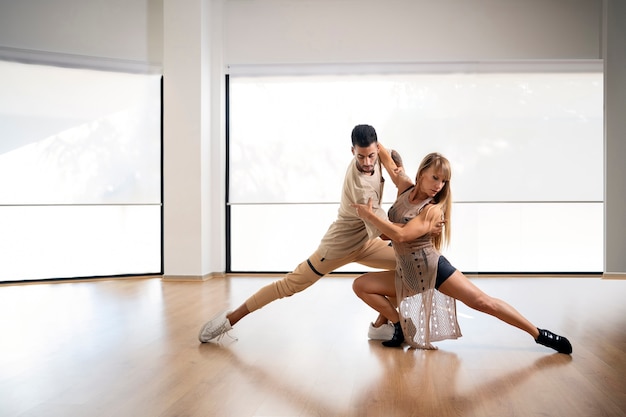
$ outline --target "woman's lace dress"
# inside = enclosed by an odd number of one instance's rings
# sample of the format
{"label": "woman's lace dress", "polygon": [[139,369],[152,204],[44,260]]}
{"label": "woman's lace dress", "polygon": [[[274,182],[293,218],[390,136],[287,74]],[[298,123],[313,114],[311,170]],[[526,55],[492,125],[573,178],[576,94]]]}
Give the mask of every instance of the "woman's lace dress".
{"label": "woman's lace dress", "polygon": [[[443,294],[435,289],[435,284],[440,253],[432,244],[430,235],[425,235],[413,241],[404,243],[393,242],[397,261],[395,278],[401,325],[404,333],[406,343],[415,348],[424,349],[437,349],[430,343],[447,339],[455,339],[462,336],[457,320],[456,311],[456,300]],[[389,218],[391,222],[404,224],[416,216],[431,202],[430,198],[416,205],[409,202],[409,189],[400,195],[389,211]]]}

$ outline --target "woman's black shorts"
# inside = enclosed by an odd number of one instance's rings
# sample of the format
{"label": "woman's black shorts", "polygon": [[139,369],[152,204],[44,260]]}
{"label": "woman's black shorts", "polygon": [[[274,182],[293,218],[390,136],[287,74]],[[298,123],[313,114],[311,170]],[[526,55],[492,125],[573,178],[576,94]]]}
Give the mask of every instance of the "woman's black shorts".
{"label": "woman's black shorts", "polygon": [[435,288],[437,289],[444,283],[446,279],[450,277],[456,270],[443,255],[440,255],[438,262],[438,266],[436,279]]}

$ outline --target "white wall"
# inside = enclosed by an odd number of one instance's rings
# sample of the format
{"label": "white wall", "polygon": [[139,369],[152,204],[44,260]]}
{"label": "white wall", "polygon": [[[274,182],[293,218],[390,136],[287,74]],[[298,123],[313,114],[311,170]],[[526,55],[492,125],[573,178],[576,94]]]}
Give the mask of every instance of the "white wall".
{"label": "white wall", "polygon": [[[436,2],[425,0],[213,0],[214,6],[224,4],[224,64],[387,62],[409,62],[429,60],[548,59],[596,59],[601,57],[602,2],[595,0],[440,0]],[[0,0],[0,46],[25,50],[134,61],[160,65],[163,58],[163,0]]]}
{"label": "white wall", "polygon": [[[223,141],[222,76],[217,69],[230,65],[301,63],[399,62],[525,59],[602,59],[602,24],[603,2],[596,0],[441,0],[435,1],[413,0],[203,0],[201,6],[192,1],[193,7],[210,7],[199,31],[209,31],[210,62],[201,68],[212,72],[210,88],[203,87],[199,77],[189,80],[184,72],[171,75],[173,83],[182,83],[186,89],[201,88],[211,96],[210,113],[202,112],[200,124],[210,125],[210,134],[193,136],[199,142],[208,137],[209,143],[200,143],[197,148],[205,152],[201,164],[203,179],[215,191],[198,199],[189,192],[179,204],[208,204],[212,209],[210,222],[201,208],[193,213],[194,219],[187,219],[184,212],[172,213],[175,229],[202,225],[202,236],[195,244],[200,247],[192,252],[196,262],[187,263],[188,257],[179,252],[187,249],[182,232],[165,238],[173,252],[166,252],[166,259],[179,258],[165,272],[169,275],[204,275],[225,270],[223,256],[204,255],[205,251],[223,247],[223,177],[215,174],[223,172]],[[164,63],[163,50],[177,47],[173,40],[168,47],[162,38],[185,36],[163,30],[164,11],[163,0],[0,0],[0,58],[24,59],[25,54],[41,62],[72,62],[77,56],[94,65],[140,68],[160,66]],[[166,182],[172,180],[174,186],[184,186],[185,178],[176,172],[185,169],[185,159],[181,158],[165,172]],[[170,132],[187,129],[182,118],[173,118]],[[175,30],[198,36],[195,25],[179,25]],[[620,13],[619,24],[624,25],[623,8],[617,0],[604,0],[615,4]],[[182,48],[187,57],[200,56],[196,50]],[[177,102],[166,100],[165,111],[169,111]],[[611,135],[619,135],[624,129],[618,125]],[[167,0],[180,8],[188,3]],[[625,100],[621,94],[615,100]]]}
{"label": "white wall", "polygon": [[164,7],[164,133],[164,274],[171,278],[200,278],[215,272],[219,273],[225,271],[224,184],[224,141],[221,127],[224,123],[223,108],[223,79],[221,55],[221,33],[220,29],[221,11],[221,2],[206,0],[164,0]]}
{"label": "white wall", "polygon": [[254,1],[232,0],[226,2],[225,15],[224,60],[228,64],[386,62],[502,60],[507,59],[600,59],[602,2],[595,0],[396,0],[264,0]]}

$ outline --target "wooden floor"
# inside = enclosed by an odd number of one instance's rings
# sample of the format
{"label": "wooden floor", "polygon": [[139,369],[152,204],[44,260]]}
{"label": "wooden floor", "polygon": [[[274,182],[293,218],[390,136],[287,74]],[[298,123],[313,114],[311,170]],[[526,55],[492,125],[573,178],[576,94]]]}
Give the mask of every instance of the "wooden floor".
{"label": "wooden floor", "polygon": [[475,283],[492,295],[507,300],[537,325],[568,336],[573,345],[573,356],[558,354],[533,342],[529,335],[458,304],[459,320],[464,335],[460,340],[439,342],[437,352],[386,348],[366,337],[368,324],[376,315],[351,292],[352,277],[332,276],[323,279],[303,293],[276,302],[242,320],[231,333],[238,341],[225,338],[221,344],[200,344],[196,336],[201,325],[217,311],[240,304],[251,293],[274,278],[258,277],[217,278],[206,282],[165,282],[158,278],[0,286],[0,417],[63,416],[220,416],[386,416],[489,416],[622,417],[626,415],[626,280],[604,280],[598,277],[472,278]]}

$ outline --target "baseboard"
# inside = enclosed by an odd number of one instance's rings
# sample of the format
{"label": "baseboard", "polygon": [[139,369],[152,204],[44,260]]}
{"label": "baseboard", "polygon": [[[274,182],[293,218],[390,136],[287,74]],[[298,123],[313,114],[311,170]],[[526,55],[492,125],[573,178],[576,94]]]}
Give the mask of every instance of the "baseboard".
{"label": "baseboard", "polygon": [[602,276],[603,279],[626,279],[626,273],[616,272],[604,272]]}
{"label": "baseboard", "polygon": [[207,281],[214,278],[224,278],[226,275],[223,273],[214,272],[209,274],[201,275],[163,275],[162,278],[163,281],[172,282],[202,282]]}

